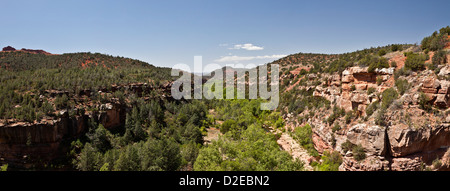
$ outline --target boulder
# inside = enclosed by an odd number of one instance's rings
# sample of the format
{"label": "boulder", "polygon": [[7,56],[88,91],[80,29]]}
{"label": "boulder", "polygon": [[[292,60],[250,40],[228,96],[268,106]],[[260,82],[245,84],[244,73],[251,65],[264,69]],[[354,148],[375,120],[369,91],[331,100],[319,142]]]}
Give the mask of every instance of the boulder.
{"label": "boulder", "polygon": [[357,90],[367,90],[368,85],[366,84],[355,84],[356,91]]}
{"label": "boulder", "polygon": [[396,68],[392,67],[390,68],[380,68],[382,69],[376,68],[375,71],[376,73],[384,75],[393,75],[394,73],[394,69]]}
{"label": "boulder", "polygon": [[437,94],[436,101],[433,103],[437,106],[443,108],[449,107],[449,98],[448,94]]}
{"label": "boulder", "polygon": [[434,94],[438,93],[438,90],[434,88],[421,88],[421,90],[423,93]]}
{"label": "boulder", "polygon": [[366,155],[372,155],[379,156],[384,155],[385,151],[385,127],[378,126],[374,125],[373,126],[365,124],[356,124],[348,129],[346,134],[346,138],[352,143],[356,145],[361,144],[365,151],[366,151]]}
{"label": "boulder", "polygon": [[349,83],[354,81],[354,77],[351,75],[343,75],[342,80],[343,83]]}
{"label": "boulder", "polygon": [[351,102],[363,104],[368,104],[368,95],[365,93],[353,93],[351,98]]}
{"label": "boulder", "polygon": [[425,78],[423,82],[423,88],[429,88],[438,89],[440,87],[440,83],[438,79],[437,81],[434,77],[427,77],[429,78]]}
{"label": "boulder", "polygon": [[446,76],[450,75],[450,65],[447,65],[442,68],[441,69],[438,75],[439,76]]}
{"label": "boulder", "polygon": [[345,91],[351,91],[351,85],[346,83],[344,84],[342,84],[342,90]]}

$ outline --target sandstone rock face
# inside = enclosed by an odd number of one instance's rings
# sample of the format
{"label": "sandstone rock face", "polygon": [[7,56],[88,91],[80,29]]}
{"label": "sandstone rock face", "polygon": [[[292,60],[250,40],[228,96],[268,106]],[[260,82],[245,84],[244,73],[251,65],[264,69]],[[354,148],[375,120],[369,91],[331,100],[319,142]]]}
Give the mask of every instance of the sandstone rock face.
{"label": "sandstone rock face", "polygon": [[[342,124],[342,118],[337,122],[344,128],[332,133],[330,124],[324,124],[322,119],[309,120],[308,122],[314,125],[312,138],[315,148],[321,153],[327,150],[334,150],[340,152],[343,157],[343,162],[339,170],[350,170],[354,171],[365,170],[375,171],[380,170],[406,171],[423,170],[424,165],[430,167],[436,158],[443,158],[445,153],[450,153],[450,118],[447,111],[442,110],[450,106],[450,82],[444,79],[438,78],[431,72],[424,71],[420,75],[414,74],[404,78],[411,84],[410,89],[398,99],[400,106],[396,106],[396,109],[388,109],[386,116],[387,123],[385,127],[375,125],[373,116],[366,121],[353,121],[348,125]],[[369,73],[366,67],[350,67],[342,72],[341,82],[336,81],[340,78],[334,76],[328,79],[328,87],[317,87],[314,96],[321,96],[331,101],[347,112],[352,111],[357,111],[357,115],[364,116],[368,105],[379,99],[378,95],[386,89],[394,87],[393,73],[394,69],[377,70],[373,73]],[[347,140],[356,145],[361,144],[367,156],[363,161],[355,161],[351,152],[343,153],[341,146]],[[424,93],[433,104],[441,109],[440,114],[436,116],[426,112],[419,107],[420,92]],[[383,82],[380,86],[375,83],[378,76]],[[369,95],[366,91],[370,88],[374,88],[375,92]],[[340,94],[335,94],[338,87],[342,88]]]}
{"label": "sandstone rock face", "polygon": [[441,76],[445,76],[450,75],[450,65],[447,65],[442,68],[441,69],[438,75]]}
{"label": "sandstone rock face", "polygon": [[61,142],[78,136],[85,132],[87,128],[87,117],[74,117],[70,118],[66,115],[56,120],[45,123],[29,124],[31,123],[18,123],[0,127],[0,157],[11,165],[17,166],[28,167],[32,165],[39,165],[40,162],[49,161],[66,154],[67,150],[61,146]]}
{"label": "sandstone rock face", "polygon": [[411,156],[413,157],[399,158],[393,158],[391,166],[391,170],[396,171],[416,171],[420,170],[421,166],[421,162],[422,164],[420,157],[416,156]]}
{"label": "sandstone rock face", "polygon": [[427,77],[423,79],[422,88],[421,86],[420,91],[426,94],[426,95],[431,101],[436,106],[440,108],[446,108],[450,107],[450,93],[449,89],[450,85],[450,82],[445,80],[441,80],[441,81],[432,76],[431,77]]}
{"label": "sandstone rock face", "polygon": [[124,108],[119,104],[114,104],[108,103],[100,106],[101,112],[97,115],[98,117],[98,121],[107,129],[111,129],[119,126],[124,125],[124,121],[126,120],[126,111],[125,113],[126,108]]}
{"label": "sandstone rock face", "polygon": [[417,129],[413,129],[404,124],[396,124],[388,129],[388,134],[390,145],[390,149],[392,156],[397,157],[406,156],[414,153],[423,152],[429,152],[433,151],[442,147],[446,147],[450,146],[450,124],[444,124],[434,127],[425,128]]}
{"label": "sandstone rock face", "polygon": [[345,137],[352,143],[356,145],[361,144],[364,148],[366,152],[367,155],[375,155],[379,156],[384,155],[385,151],[385,129],[384,127],[376,126],[371,126],[364,124],[357,124],[348,129],[348,130]]}
{"label": "sandstone rock face", "polygon": [[385,160],[383,160],[379,157],[374,156],[370,156],[364,160],[360,162],[356,161],[353,157],[349,157],[345,156],[347,157],[343,157],[343,162],[339,168],[340,171],[380,171],[389,170],[388,164],[389,162]]}
{"label": "sandstone rock face", "polygon": [[[341,86],[342,88],[342,92],[341,97],[338,97],[337,100],[338,106],[342,108],[347,112],[354,110],[358,111],[359,115],[364,115],[366,106],[371,103],[367,94],[367,90],[370,88],[375,88],[379,87],[376,84],[377,73],[368,73],[368,67],[350,67],[342,72],[342,82]],[[390,70],[388,71],[382,70],[381,73],[385,73],[390,74]]]}
{"label": "sandstone rock face", "polygon": [[55,159],[66,156],[71,142],[80,136],[86,133],[88,129],[88,119],[92,118],[98,123],[102,124],[105,128],[109,129],[124,125],[127,108],[118,104],[107,103],[99,106],[100,111],[86,115],[69,117],[66,110],[61,111],[61,117],[56,120],[49,120],[38,123],[28,123],[20,122],[12,124],[0,126],[0,160],[7,162],[10,165],[19,168],[24,168],[37,167]]}

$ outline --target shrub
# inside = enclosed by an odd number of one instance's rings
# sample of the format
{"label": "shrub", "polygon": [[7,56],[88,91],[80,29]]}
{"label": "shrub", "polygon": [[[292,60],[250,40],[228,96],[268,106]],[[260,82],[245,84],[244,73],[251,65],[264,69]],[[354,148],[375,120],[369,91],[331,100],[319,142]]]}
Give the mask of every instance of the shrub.
{"label": "shrub", "polygon": [[440,49],[444,48],[448,40],[447,39],[448,33],[449,35],[449,30],[448,25],[447,27],[441,28],[439,31],[439,33],[436,31],[430,36],[424,38],[421,42],[422,48],[423,50],[427,49],[433,51],[442,50]]}
{"label": "shrub", "polygon": [[410,69],[415,71],[424,69],[424,65],[426,60],[428,60],[427,55],[423,54],[421,54],[411,53],[407,55],[407,58],[405,62],[405,67],[409,68]]}
{"label": "shrub", "polygon": [[393,52],[397,51],[401,51],[403,48],[403,46],[398,44],[394,44],[392,45],[391,46],[391,51]]}
{"label": "shrub", "polygon": [[390,66],[396,68],[397,67],[397,63],[394,61],[392,61],[390,65],[392,65]]}
{"label": "shrub", "polygon": [[374,101],[376,102],[372,102],[366,109],[366,116],[370,116],[377,110],[379,105],[379,101]]}
{"label": "shrub", "polygon": [[405,67],[402,68],[398,70],[394,73],[394,79],[396,80],[401,76],[406,76],[410,75],[411,71],[411,70]]}
{"label": "shrub", "polygon": [[337,107],[335,105],[333,108],[333,112],[327,119],[328,124],[333,124],[336,119],[344,115],[345,115],[345,110]]}
{"label": "shrub", "polygon": [[379,57],[380,56],[384,56],[386,54],[386,50],[382,49],[379,51],[378,52]]}
{"label": "shrub", "polygon": [[382,84],[383,81],[381,77],[380,76],[376,78],[376,82],[378,86]]}
{"label": "shrub", "polygon": [[338,171],[339,169],[339,167],[343,161],[341,156],[339,152],[335,151],[331,152],[331,153],[327,151],[326,150],[321,158],[323,162],[319,165],[318,166],[318,170],[321,171]]}
{"label": "shrub", "polygon": [[418,102],[420,106],[420,108],[426,111],[431,111],[432,107],[432,106],[428,97],[427,97],[425,93],[421,92],[419,96],[419,98]]}
{"label": "shrub", "polygon": [[369,87],[367,91],[368,96],[369,95],[377,91],[376,90],[374,87]]}
{"label": "shrub", "polygon": [[354,84],[352,85],[351,86],[351,91],[357,90],[356,89],[356,88]]}
{"label": "shrub", "polygon": [[436,158],[436,159],[432,161],[433,168],[435,169],[439,169],[442,165],[441,159],[440,161],[439,158]]}
{"label": "shrub", "polygon": [[8,164],[3,164],[5,165],[0,166],[0,171],[7,171],[8,167]]}
{"label": "shrub", "polygon": [[354,146],[353,142],[352,144],[348,139],[343,143],[342,142],[341,147],[344,153],[348,153],[347,152],[352,150]]}
{"label": "shrub", "polygon": [[366,155],[364,149],[360,143],[359,145],[355,146],[352,150],[353,156],[355,160],[360,161],[364,160],[366,157]]}
{"label": "shrub", "polygon": [[237,124],[237,122],[235,120],[231,119],[227,119],[222,125],[220,129],[220,132],[224,134],[229,131],[235,129],[235,127]]}
{"label": "shrub", "polygon": [[381,108],[378,112],[375,118],[375,124],[382,126],[386,126],[385,117],[386,110],[385,108]]}
{"label": "shrub", "polygon": [[447,40],[447,36],[442,34],[439,34],[439,35],[431,39],[433,40],[430,41],[430,45],[429,49],[433,51],[435,51],[443,49],[445,47]]}
{"label": "shrub", "polygon": [[354,117],[353,112],[354,111],[350,111],[346,113],[345,120],[346,124],[349,124]]}
{"label": "shrub", "polygon": [[433,56],[432,59],[432,64],[436,66],[437,68],[437,65],[445,64],[447,61],[447,55],[446,57],[447,52],[442,50],[437,51]]}
{"label": "shrub", "polygon": [[405,79],[399,79],[395,81],[395,85],[397,88],[401,96],[402,95],[409,89],[409,84],[407,80]]}
{"label": "shrub", "polygon": [[383,68],[389,68],[389,64],[387,59],[385,58],[374,58],[376,59],[372,59],[370,64],[369,65],[368,72],[374,72],[378,67],[378,69]]}
{"label": "shrub", "polygon": [[396,99],[397,99],[398,95],[397,91],[393,88],[388,88],[390,89],[386,89],[382,94],[382,103],[381,108],[386,109],[387,109],[392,102]]}
{"label": "shrub", "polygon": [[332,131],[333,133],[340,130],[341,128],[341,126],[340,125],[336,123],[332,129]]}
{"label": "shrub", "polygon": [[306,149],[311,156],[318,156],[318,152],[315,149],[312,140],[312,127],[308,124],[304,125],[306,126],[300,127],[296,127],[294,131],[294,137],[304,149]]}

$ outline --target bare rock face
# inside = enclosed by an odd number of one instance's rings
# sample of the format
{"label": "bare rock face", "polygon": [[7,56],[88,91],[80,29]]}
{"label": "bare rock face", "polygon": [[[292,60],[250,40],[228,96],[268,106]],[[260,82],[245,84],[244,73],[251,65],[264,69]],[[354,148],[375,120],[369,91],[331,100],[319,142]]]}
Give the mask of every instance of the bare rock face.
{"label": "bare rock face", "polygon": [[71,141],[85,133],[88,129],[88,119],[92,118],[97,122],[103,125],[105,128],[110,129],[124,124],[125,121],[126,109],[119,104],[108,103],[99,106],[99,112],[93,113],[86,115],[69,117],[66,110],[61,111],[61,117],[55,120],[48,120],[37,123],[28,123],[20,122],[12,124],[0,126],[0,159],[6,161],[11,165],[20,168],[26,168],[37,167],[60,157],[66,156],[69,148],[67,144]]}
{"label": "bare rock face", "polygon": [[362,161],[356,161],[353,157],[349,157],[345,156],[347,157],[343,157],[343,163],[339,166],[339,170],[342,171],[382,171],[387,170],[389,169],[388,165],[389,161],[383,160],[379,157],[375,156],[370,156],[365,159]]}
{"label": "bare rock face", "polygon": [[62,142],[71,138],[79,136],[86,131],[86,117],[72,117],[70,118],[66,115],[56,120],[43,123],[17,123],[0,127],[0,157],[11,165],[24,167],[27,168],[36,165],[42,165],[42,162],[49,161],[66,154],[67,150],[63,147],[60,146]]}
{"label": "bare rock face", "polygon": [[422,161],[420,157],[418,156],[413,156],[409,157],[395,158],[392,159],[391,170],[396,171],[416,171],[420,170]]}
{"label": "bare rock face", "polygon": [[123,108],[118,104],[114,104],[109,103],[105,104],[102,104],[100,107],[101,111],[98,115],[98,120],[106,129],[110,129],[123,125],[126,118],[125,108]]}
{"label": "bare rock face", "polygon": [[446,147],[450,146],[450,124],[442,124],[437,126],[433,126],[426,128],[414,129],[404,124],[396,124],[388,129],[388,137],[389,137],[391,156],[397,157],[406,156],[415,153],[424,152],[430,152],[438,149],[442,147]]}
{"label": "bare rock face", "polygon": [[438,75],[441,76],[446,76],[450,75],[450,65],[447,65],[442,68],[441,69]]}
{"label": "bare rock face", "polygon": [[385,149],[385,129],[384,127],[376,126],[377,125],[372,126],[365,124],[357,124],[349,128],[348,130],[345,137],[352,143],[356,145],[361,144],[361,145],[365,150],[367,155],[374,155],[379,156],[384,155]]}
{"label": "bare rock face", "polygon": [[[314,125],[312,138],[315,148],[321,153],[326,150],[334,150],[340,152],[344,156],[340,170],[367,170],[371,171],[384,170],[404,171],[421,170],[426,165],[430,166],[433,160],[443,158],[444,153],[450,153],[450,117],[447,109],[450,105],[450,82],[437,76],[431,72],[425,71],[419,74],[412,74],[405,78],[411,86],[397,101],[398,106],[389,108],[385,116],[387,123],[386,127],[374,125],[374,114],[366,120],[352,121],[347,125],[342,123],[343,119],[341,117],[338,122],[343,128],[333,133],[329,124],[323,124],[324,119],[316,119],[307,121]],[[379,69],[369,74],[368,67],[350,67],[343,71],[341,77],[334,75],[328,78],[327,87],[316,87],[313,95],[323,97],[346,111],[357,111],[357,116],[364,116],[367,106],[376,100],[380,99],[378,95],[388,88],[394,87],[395,82],[393,76],[394,68]],[[367,158],[361,161],[356,161],[352,156],[351,152],[343,153],[341,146],[347,140],[356,145],[360,145],[364,148]],[[418,106],[421,92],[427,96],[431,103],[440,108],[440,114],[427,113]],[[381,85],[376,85],[377,77],[383,81]],[[376,91],[368,95],[368,88],[372,88]],[[449,74],[444,67],[441,73]]]}

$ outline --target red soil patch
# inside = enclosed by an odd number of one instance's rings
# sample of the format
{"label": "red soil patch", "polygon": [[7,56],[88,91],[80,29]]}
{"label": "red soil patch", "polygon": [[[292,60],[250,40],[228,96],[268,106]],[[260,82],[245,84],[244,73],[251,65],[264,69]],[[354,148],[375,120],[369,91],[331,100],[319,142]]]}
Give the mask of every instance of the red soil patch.
{"label": "red soil patch", "polygon": [[[90,67],[89,66],[89,64],[94,63],[92,60],[86,60],[85,62],[81,63],[81,67],[84,68]],[[99,63],[95,63],[96,67],[98,64]]]}
{"label": "red soil patch", "polygon": [[400,69],[405,65],[406,57],[402,54],[398,54],[400,55],[397,55],[391,58],[390,61],[391,62],[395,61],[397,64],[397,65],[396,69]]}
{"label": "red soil patch", "polygon": [[435,52],[430,51],[428,54],[429,55],[429,59],[426,61],[425,62],[425,63],[433,61],[432,60],[433,55],[434,57]]}
{"label": "red soil patch", "polygon": [[309,72],[310,68],[311,67],[302,66],[300,67],[299,67],[289,72],[292,74],[297,75],[298,75],[302,69],[303,69]]}
{"label": "red soil patch", "polygon": [[300,83],[299,82],[306,76],[301,76],[303,77],[299,78],[299,80],[295,83],[288,87],[285,91],[286,92],[291,90],[296,86]]}

